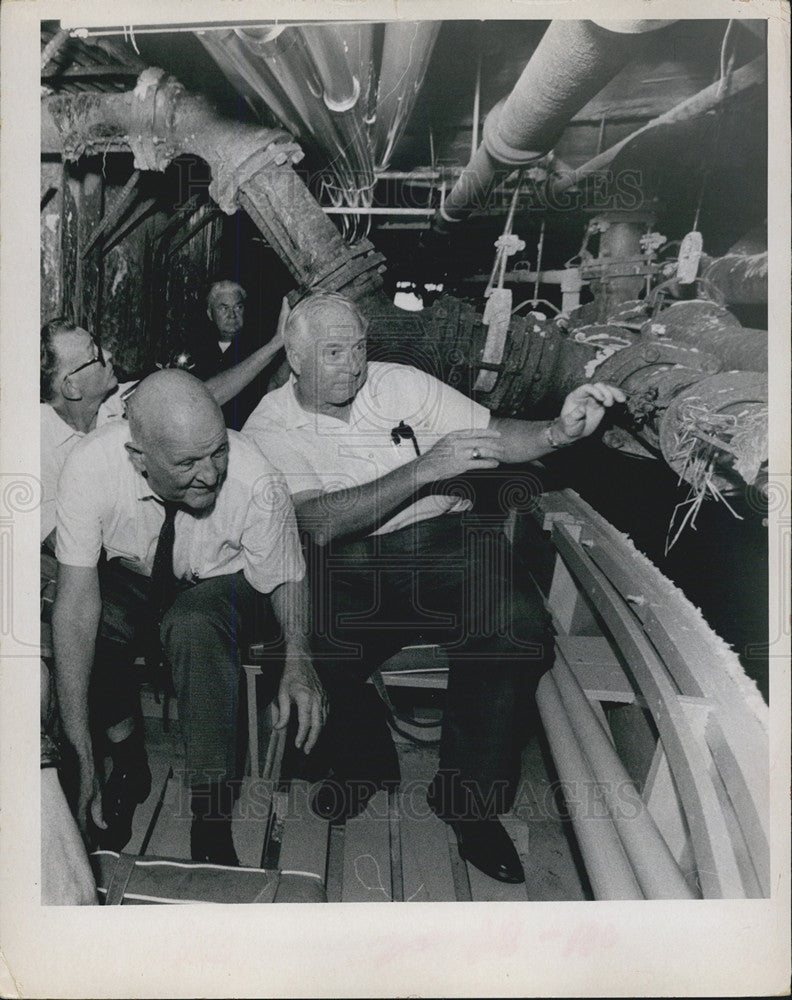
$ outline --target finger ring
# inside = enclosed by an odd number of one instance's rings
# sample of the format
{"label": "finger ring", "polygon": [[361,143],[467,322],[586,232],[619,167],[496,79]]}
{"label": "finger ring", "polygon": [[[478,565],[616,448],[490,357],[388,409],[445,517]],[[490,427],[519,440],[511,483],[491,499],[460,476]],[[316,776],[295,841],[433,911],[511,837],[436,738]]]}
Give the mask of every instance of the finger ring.
{"label": "finger ring", "polygon": [[478,448],[474,447],[472,451],[472,458],[476,460],[480,459],[480,452]]}

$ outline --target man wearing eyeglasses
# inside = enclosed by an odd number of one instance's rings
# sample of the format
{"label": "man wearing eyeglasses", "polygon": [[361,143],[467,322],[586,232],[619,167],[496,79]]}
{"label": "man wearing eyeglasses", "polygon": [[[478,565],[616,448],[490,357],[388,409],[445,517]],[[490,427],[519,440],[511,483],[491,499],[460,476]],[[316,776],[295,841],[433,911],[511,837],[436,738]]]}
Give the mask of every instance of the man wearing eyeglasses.
{"label": "man wearing eyeglasses", "polygon": [[[90,333],[63,316],[46,323],[41,331],[40,388],[42,502],[41,507],[41,540],[54,550],[55,503],[58,478],[68,455],[76,443],[87,433],[109,421],[122,418],[124,414],[124,395],[135,383],[118,384],[109,351]],[[253,356],[205,377],[205,384],[221,407],[236,397],[255,377],[277,351],[281,341],[279,332],[270,344]]]}
{"label": "man wearing eyeglasses", "polygon": [[383,708],[365,678],[419,631],[424,641],[445,646],[450,666],[437,773],[426,796],[429,807],[454,828],[462,857],[490,876],[509,883],[525,880],[517,851],[496,816],[511,807],[518,777],[521,711],[551,649],[547,619],[538,594],[518,585],[502,526],[479,520],[465,494],[443,487],[447,480],[477,470],[493,470],[503,463],[526,463],[594,432],[608,407],[625,399],[621,389],[601,383],[580,386],[569,394],[554,422],[495,419],[486,408],[424,372],[401,364],[366,361],[366,321],[352,302],[337,294],[318,292],[307,296],[294,307],[284,327],[284,343],[293,374],[289,383],[265,396],[243,429],[287,478],[300,528],[309,536],[317,633],[315,663],[329,698],[330,714],[318,750],[332,770],[332,780],[321,783],[312,801],[313,812],[337,823],[360,813],[376,790],[399,782],[398,763]]}

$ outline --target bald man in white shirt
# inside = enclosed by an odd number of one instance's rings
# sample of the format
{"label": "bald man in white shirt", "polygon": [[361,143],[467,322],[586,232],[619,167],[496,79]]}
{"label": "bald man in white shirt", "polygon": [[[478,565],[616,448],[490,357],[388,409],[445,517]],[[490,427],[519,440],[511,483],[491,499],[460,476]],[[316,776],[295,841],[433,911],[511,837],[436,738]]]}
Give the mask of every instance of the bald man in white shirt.
{"label": "bald man in white shirt", "polygon": [[[286,725],[293,705],[298,718],[297,744],[310,752],[324,721],[324,693],[312,667],[308,646],[308,592],[293,510],[281,477],[252,445],[225,427],[219,407],[203,384],[188,373],[172,370],[155,373],[144,380],[129,399],[127,420],[108,424],[77,444],[67,459],[58,485],[56,547],[59,572],[53,619],[56,684],[65,733],[76,751],[80,780],[78,822],[86,828],[89,812],[96,827],[103,827],[101,785],[94,759],[88,693],[97,636],[109,628],[119,648],[130,647],[151,624],[151,577],[164,522],[172,524],[171,594],[162,607],[159,640],[173,674],[186,750],[187,776],[192,789],[191,853],[194,860],[238,864],[231,837],[232,783],[237,775],[241,650],[253,635],[274,642],[282,634],[284,667],[278,695],[279,725]],[[98,567],[102,555],[124,567],[122,592],[104,593]]]}

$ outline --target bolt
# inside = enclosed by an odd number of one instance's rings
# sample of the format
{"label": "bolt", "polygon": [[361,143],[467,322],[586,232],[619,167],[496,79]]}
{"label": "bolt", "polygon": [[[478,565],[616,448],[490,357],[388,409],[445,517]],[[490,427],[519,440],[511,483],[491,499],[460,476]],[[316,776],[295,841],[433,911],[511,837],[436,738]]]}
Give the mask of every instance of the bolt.
{"label": "bolt", "polygon": [[660,352],[657,347],[647,345],[643,347],[642,355],[644,360],[651,363],[659,360],[660,356]]}

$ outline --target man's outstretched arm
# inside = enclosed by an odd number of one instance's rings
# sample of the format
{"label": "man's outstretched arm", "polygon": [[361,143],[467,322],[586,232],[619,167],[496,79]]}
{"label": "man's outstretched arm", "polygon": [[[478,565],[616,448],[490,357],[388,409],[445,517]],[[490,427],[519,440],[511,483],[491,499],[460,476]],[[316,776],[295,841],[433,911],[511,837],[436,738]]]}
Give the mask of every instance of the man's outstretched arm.
{"label": "man's outstretched arm", "polygon": [[492,418],[489,426],[500,432],[504,463],[517,463],[535,460],[552,451],[572,444],[592,434],[600,424],[607,409],[615,404],[625,402],[626,394],[618,387],[605,383],[594,383],[579,386],[566,397],[559,416],[551,421],[530,421],[502,418]]}
{"label": "man's outstretched arm", "polygon": [[56,690],[65,734],[75,749],[79,766],[79,791],[77,817],[80,827],[85,828],[87,807],[98,791],[89,724],[88,693],[96,640],[101,614],[101,599],[97,568],[70,566],[59,563],[57,591],[52,618]]}

